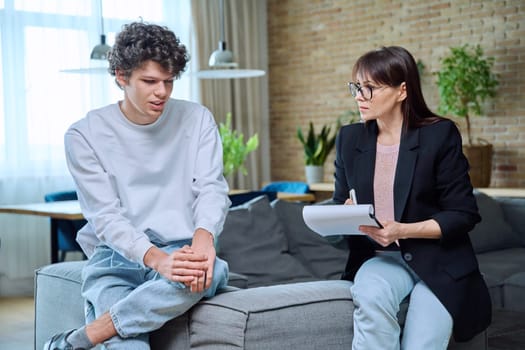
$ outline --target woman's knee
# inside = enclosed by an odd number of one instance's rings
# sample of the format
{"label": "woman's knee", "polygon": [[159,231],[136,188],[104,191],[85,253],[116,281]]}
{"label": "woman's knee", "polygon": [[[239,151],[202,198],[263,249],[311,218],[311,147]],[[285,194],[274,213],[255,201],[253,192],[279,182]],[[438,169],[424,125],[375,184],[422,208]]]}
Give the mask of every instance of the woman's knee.
{"label": "woman's knee", "polygon": [[357,307],[368,309],[379,309],[390,308],[394,312],[398,312],[400,301],[389,284],[384,281],[378,281],[374,282],[370,280],[365,283],[354,283],[351,289],[351,291],[354,303]]}
{"label": "woman's knee", "polygon": [[354,298],[372,305],[377,304],[383,304],[387,302],[394,305],[397,309],[399,305],[409,294],[414,286],[414,281],[411,275],[403,266],[393,259],[386,257],[375,257],[364,263],[358,271],[352,287],[352,293],[355,294]]}

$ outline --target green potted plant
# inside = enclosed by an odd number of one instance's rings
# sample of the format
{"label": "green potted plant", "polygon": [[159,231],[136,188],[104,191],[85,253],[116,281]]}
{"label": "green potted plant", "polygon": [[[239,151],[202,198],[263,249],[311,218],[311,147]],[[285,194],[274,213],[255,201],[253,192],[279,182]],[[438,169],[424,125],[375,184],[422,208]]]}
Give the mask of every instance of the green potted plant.
{"label": "green potted plant", "polygon": [[316,133],[313,123],[310,121],[307,136],[304,135],[301,127],[297,127],[297,137],[301,143],[304,149],[305,169],[307,183],[316,183],[323,182],[324,172],[324,164],[328,156],[334,147],[337,133],[341,125],[341,116],[337,121],[337,125],[332,135],[331,133],[332,127],[328,125],[323,125],[320,132]]}
{"label": "green potted plant", "polygon": [[226,123],[219,123],[219,133],[222,141],[223,151],[223,163],[224,168],[223,173],[225,177],[228,177],[239,170],[243,175],[247,175],[247,170],[244,165],[245,160],[249,153],[257,149],[259,142],[257,132],[245,142],[243,134],[238,131],[232,129],[231,122],[231,113],[228,113],[226,117]]}
{"label": "green potted plant", "polygon": [[441,59],[442,69],[436,73],[440,99],[438,110],[442,113],[465,118],[467,133],[467,141],[463,148],[464,152],[470,163],[470,174],[472,182],[475,187],[489,187],[492,164],[492,146],[488,141],[478,138],[477,143],[472,140],[470,115],[481,115],[484,100],[495,96],[498,83],[497,77],[492,71],[494,57],[484,57],[483,49],[479,45],[473,46],[466,44],[462,46],[450,48],[450,54]]}

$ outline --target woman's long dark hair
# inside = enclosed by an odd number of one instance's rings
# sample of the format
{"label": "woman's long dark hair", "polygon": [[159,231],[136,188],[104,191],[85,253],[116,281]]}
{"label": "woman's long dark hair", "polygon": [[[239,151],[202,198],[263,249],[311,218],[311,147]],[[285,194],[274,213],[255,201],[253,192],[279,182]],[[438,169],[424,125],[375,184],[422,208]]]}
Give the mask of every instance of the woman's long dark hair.
{"label": "woman's long dark hair", "polygon": [[405,129],[416,128],[425,125],[431,124],[446,118],[441,117],[430,110],[425,101],[422,93],[419,73],[416,62],[411,54],[404,48],[397,46],[390,46],[371,51],[365,54],[358,59],[353,68],[352,76],[354,81],[358,75],[367,77],[373,81],[380,84],[396,87],[405,81],[406,87],[407,97],[402,103],[403,124]]}

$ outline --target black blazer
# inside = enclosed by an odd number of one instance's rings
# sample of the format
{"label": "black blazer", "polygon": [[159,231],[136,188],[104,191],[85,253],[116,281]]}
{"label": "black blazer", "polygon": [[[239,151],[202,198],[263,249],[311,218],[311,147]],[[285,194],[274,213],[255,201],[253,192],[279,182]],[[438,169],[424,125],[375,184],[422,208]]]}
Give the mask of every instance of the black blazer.
{"label": "black blazer", "polygon": [[[442,232],[442,239],[405,239],[399,241],[403,258],[440,300],[452,316],[454,321],[453,333],[456,341],[466,341],[487,328],[491,320],[491,302],[487,287],[480,273],[477,261],[468,235],[469,231],[481,220],[468,174],[468,163],[462,152],[461,136],[455,124],[447,119],[430,125],[406,131],[402,134],[394,183],[394,212],[396,221],[404,223],[418,222],[432,218],[438,222]],[[351,188],[356,189],[358,203],[374,203],[373,182],[378,128],[375,120],[365,124],[359,123],[342,127],[336,140],[335,189],[333,198],[336,203],[344,203]],[[373,256],[376,247],[367,236],[346,236],[350,251],[343,279],[352,280],[363,262]]]}

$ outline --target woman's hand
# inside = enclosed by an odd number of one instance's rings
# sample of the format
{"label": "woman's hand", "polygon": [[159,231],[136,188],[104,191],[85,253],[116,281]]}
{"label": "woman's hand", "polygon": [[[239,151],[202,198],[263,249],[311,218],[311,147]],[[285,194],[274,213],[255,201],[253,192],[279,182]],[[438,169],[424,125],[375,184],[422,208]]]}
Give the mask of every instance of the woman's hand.
{"label": "woman's hand", "polygon": [[399,245],[398,241],[401,239],[413,238],[434,239],[440,239],[442,234],[439,224],[433,218],[428,220],[412,223],[401,223],[394,221],[388,221],[382,222],[383,228],[379,228],[371,226],[360,226],[359,230],[366,234],[382,246],[385,247],[394,242]]}
{"label": "woman's hand", "polygon": [[382,223],[383,228],[376,227],[363,225],[359,226],[360,231],[366,234],[379,244],[384,247],[389,245],[394,242],[399,245],[398,240],[404,237],[403,224],[393,221],[387,221]]}
{"label": "woman's hand", "polygon": [[344,202],[344,205],[352,205],[356,204],[351,200],[353,199],[349,198]]}

